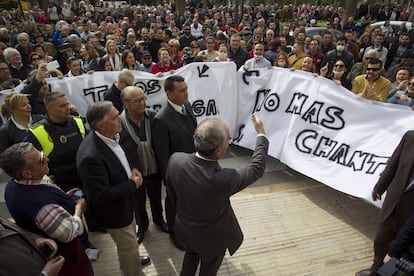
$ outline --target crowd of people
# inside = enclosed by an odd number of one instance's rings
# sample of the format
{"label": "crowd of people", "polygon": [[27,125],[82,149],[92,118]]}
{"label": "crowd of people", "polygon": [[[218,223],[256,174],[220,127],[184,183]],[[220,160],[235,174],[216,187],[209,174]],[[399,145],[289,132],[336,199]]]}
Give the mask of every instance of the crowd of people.
{"label": "crowd of people", "polygon": [[[408,7],[361,3],[352,16],[345,21],[343,8],[333,5],[322,6],[270,4],[254,6],[245,5],[239,15],[239,21],[235,22],[235,7],[186,2],[186,11],[181,15],[177,12],[174,5],[164,4],[156,6],[136,5],[124,5],[116,9],[105,4],[93,6],[89,1],[71,2],[60,5],[52,3],[46,12],[36,7],[24,13],[24,18],[19,10],[3,11],[0,20],[4,27],[0,29],[0,89],[12,88],[24,81],[30,84],[41,61],[49,62],[57,61],[59,67],[49,71],[50,76],[62,78],[75,76],[96,71],[118,71],[125,69],[149,72],[161,77],[168,72],[172,73],[178,68],[192,62],[210,62],[233,61],[238,69],[248,70],[266,67],[280,67],[306,71],[332,80],[336,83],[367,99],[412,106],[411,98],[407,85],[412,74],[414,54],[412,48],[414,32],[408,29],[404,20],[413,20],[414,12]],[[312,37],[307,36],[306,27],[326,26],[325,30]],[[380,70],[370,69],[369,64],[374,58],[380,61]],[[397,70],[407,68],[410,75],[397,78]],[[390,20],[401,20],[401,25],[397,28],[390,26]],[[370,22],[384,20],[383,26],[371,27]],[[52,17],[52,10],[59,16]]]}
{"label": "crowd of people", "polygon": [[[253,182],[263,174],[268,144],[262,122],[253,115],[252,120],[258,136],[256,151],[253,156],[254,165],[240,171],[220,169],[217,162],[227,151],[229,138],[228,127],[218,119],[208,120],[198,125],[189,102],[187,84],[183,78],[173,74],[175,70],[192,62],[234,62],[238,71],[277,67],[304,71],[317,77],[326,78],[366,99],[410,106],[414,106],[414,52],[412,45],[414,35],[403,22],[396,30],[390,26],[390,20],[413,21],[414,10],[362,2],[354,14],[344,22],[342,7],[274,4],[245,5],[237,21],[234,7],[187,2],[184,14],[180,15],[172,5],[166,3],[158,6],[125,5],[117,9],[106,5],[93,5],[87,1],[73,1],[69,3],[51,4],[46,11],[36,7],[22,13],[18,10],[3,10],[0,19],[0,90],[10,89],[24,82],[24,87],[20,93],[12,93],[5,97],[1,110],[4,122],[0,129],[0,167],[13,178],[6,187],[6,203],[18,226],[52,240],[53,254],[39,255],[42,263],[32,268],[53,275],[93,274],[91,263],[100,253],[88,240],[88,231],[107,231],[116,244],[121,269],[125,275],[139,275],[143,267],[151,262],[149,256],[139,256],[138,244],[142,243],[149,228],[149,220],[145,203],[149,196],[153,222],[161,232],[168,233],[175,247],[186,251],[182,270],[189,275],[194,274],[200,261],[202,272],[212,276],[219,268],[227,248],[232,255],[241,244],[242,236],[228,198]],[[118,71],[117,79],[105,94],[104,101],[90,105],[86,115],[90,130],[86,128],[75,107],[68,102],[63,91],[51,93],[46,81],[48,77],[70,78],[96,71]],[[147,72],[159,77],[167,76],[163,86],[169,103],[156,113],[146,106],[146,94],[134,85],[134,70]],[[361,274],[374,272],[381,266],[389,244],[412,212],[413,208],[402,205],[404,217],[398,219],[398,225],[384,238],[379,230],[374,266]],[[373,193],[374,201],[393,183],[383,177]],[[326,30],[312,37],[307,37],[306,28],[318,26],[326,20]],[[162,181],[167,185],[164,220],[161,199]],[[403,182],[410,182],[405,191],[413,191],[411,165]],[[371,28],[369,22],[384,20],[383,26]],[[392,210],[397,207],[401,198],[394,198]],[[204,217],[214,220],[217,224],[205,224]],[[395,220],[394,212],[383,218]],[[219,189],[210,185],[224,182]],[[387,228],[382,221],[379,229]],[[394,160],[400,158],[397,151]]]}

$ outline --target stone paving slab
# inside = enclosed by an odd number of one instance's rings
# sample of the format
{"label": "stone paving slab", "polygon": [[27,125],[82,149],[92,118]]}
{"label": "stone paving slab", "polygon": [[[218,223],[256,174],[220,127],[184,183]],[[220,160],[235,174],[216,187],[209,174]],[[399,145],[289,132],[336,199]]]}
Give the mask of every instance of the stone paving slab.
{"label": "stone paving slab", "polygon": [[[379,211],[376,207],[362,200],[344,194],[311,180],[293,182],[247,188],[242,192],[232,197],[232,204],[244,233],[244,242],[234,256],[226,255],[218,275],[353,275],[356,271],[369,266],[373,257],[372,240],[375,233]],[[141,255],[150,255],[153,263],[144,269],[145,275],[179,275],[184,254],[174,247],[170,242],[167,234],[161,232],[151,224],[144,241],[139,247]],[[115,246],[108,234],[91,233],[90,240],[103,251],[94,265],[95,275],[120,275]]]}

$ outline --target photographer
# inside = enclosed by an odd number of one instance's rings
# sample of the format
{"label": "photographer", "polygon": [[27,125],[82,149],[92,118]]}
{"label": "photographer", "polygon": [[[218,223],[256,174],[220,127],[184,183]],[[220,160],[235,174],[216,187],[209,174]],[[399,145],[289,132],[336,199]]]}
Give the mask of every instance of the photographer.
{"label": "photographer", "polygon": [[46,239],[33,233],[27,232],[5,219],[0,218],[0,251],[8,253],[0,255],[0,275],[39,275],[57,276],[59,273],[65,261],[64,256],[56,255],[57,249],[56,243],[51,239]]}
{"label": "photographer", "polygon": [[398,236],[390,243],[387,256],[384,258],[384,262],[388,262],[392,256],[393,257],[398,259],[404,255],[404,254],[409,252],[409,247],[414,244],[414,212],[402,228],[398,234]]}
{"label": "photographer", "polygon": [[388,252],[384,259],[384,265],[377,271],[377,275],[383,276],[400,275],[414,275],[414,257],[412,249],[410,251],[410,247],[414,244],[414,212],[402,228],[395,239],[389,244],[388,248]]}

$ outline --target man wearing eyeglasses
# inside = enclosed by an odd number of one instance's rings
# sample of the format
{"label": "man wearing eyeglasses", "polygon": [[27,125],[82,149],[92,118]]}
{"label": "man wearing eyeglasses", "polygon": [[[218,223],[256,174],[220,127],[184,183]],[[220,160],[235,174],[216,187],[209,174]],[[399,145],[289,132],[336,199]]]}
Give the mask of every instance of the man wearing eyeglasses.
{"label": "man wearing eyeglasses", "polygon": [[366,70],[366,74],[356,77],[352,85],[352,92],[362,97],[367,99],[376,101],[385,102],[391,89],[391,82],[387,79],[381,76],[383,69],[383,65],[380,59],[372,59],[368,61]]}
{"label": "man wearing eyeglasses", "polygon": [[[13,178],[8,182],[5,191],[5,198],[8,210],[18,225],[28,231],[47,236],[53,239],[58,244],[57,254],[62,256],[65,260],[60,275],[93,275],[93,271],[92,266],[81,244],[79,237],[84,233],[84,229],[81,217],[85,210],[86,206],[86,201],[82,198],[75,201],[70,197],[74,191],[65,193],[46,177],[45,177],[49,170],[48,166],[49,160],[42,152],[37,150],[31,143],[23,142],[11,146],[0,155],[0,167]],[[56,252],[56,247],[50,248]],[[7,252],[2,252],[2,254],[7,254]]]}
{"label": "man wearing eyeglasses", "polygon": [[120,134],[120,145],[124,150],[131,168],[137,168],[143,174],[143,185],[135,191],[135,201],[134,205],[136,222],[138,226],[137,238],[139,244],[143,241],[145,233],[148,229],[149,224],[148,215],[146,209],[146,193],[149,195],[150,202],[153,221],[161,231],[168,233],[168,227],[163,218],[163,210],[161,202],[161,177],[158,171],[155,156],[152,148],[151,137],[152,136],[151,125],[156,112],[150,109],[146,108],[146,97],[142,89],[134,86],[128,86],[121,91],[121,98],[124,106],[124,110],[121,114],[122,124],[122,131]]}

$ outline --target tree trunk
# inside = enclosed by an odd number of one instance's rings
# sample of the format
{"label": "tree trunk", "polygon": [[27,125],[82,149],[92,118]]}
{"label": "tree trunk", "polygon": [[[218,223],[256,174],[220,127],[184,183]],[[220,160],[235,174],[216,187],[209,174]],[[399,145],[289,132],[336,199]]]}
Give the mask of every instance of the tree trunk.
{"label": "tree trunk", "polygon": [[176,2],[176,9],[179,13],[179,15],[184,15],[185,7],[185,0],[178,0],[174,1]]}
{"label": "tree trunk", "polygon": [[357,6],[359,2],[359,0],[347,0],[346,3],[345,11],[342,20],[342,26],[348,22],[349,15],[355,18],[356,10],[357,10]]}

